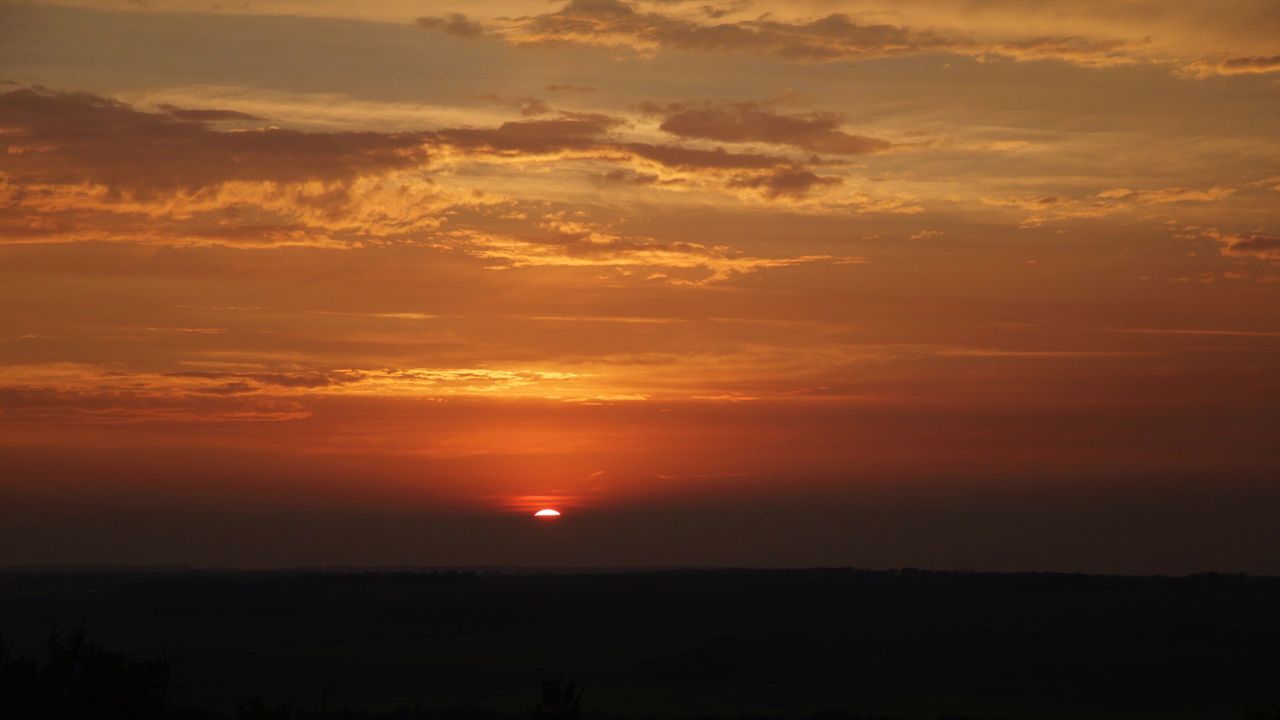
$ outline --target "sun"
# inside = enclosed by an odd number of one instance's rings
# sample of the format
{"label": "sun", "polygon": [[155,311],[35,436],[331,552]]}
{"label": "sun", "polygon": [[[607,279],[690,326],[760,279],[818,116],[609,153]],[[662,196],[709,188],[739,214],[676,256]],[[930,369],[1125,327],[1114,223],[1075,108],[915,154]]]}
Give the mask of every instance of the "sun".
{"label": "sun", "polygon": [[534,515],[535,518],[548,520],[551,519],[557,519],[561,517],[561,513],[557,510],[549,508],[545,508],[537,511]]}

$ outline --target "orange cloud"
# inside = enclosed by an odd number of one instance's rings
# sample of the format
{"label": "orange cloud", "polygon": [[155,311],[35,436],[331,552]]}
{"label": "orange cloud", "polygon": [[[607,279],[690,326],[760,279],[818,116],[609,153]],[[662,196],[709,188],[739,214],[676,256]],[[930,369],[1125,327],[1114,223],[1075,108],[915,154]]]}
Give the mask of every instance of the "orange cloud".
{"label": "orange cloud", "polygon": [[1128,188],[1114,188],[1098,192],[1090,196],[1071,198],[1053,196],[1033,197],[985,197],[981,200],[985,205],[1018,209],[1031,213],[1021,224],[1025,227],[1032,227],[1049,221],[1073,218],[1095,218],[1146,207],[1186,203],[1213,203],[1223,200],[1236,192],[1235,188],[1219,186],[1202,189],[1178,187],[1137,190]]}
{"label": "orange cloud", "polygon": [[1220,54],[1194,61],[1183,66],[1180,70],[1182,75],[1201,79],[1218,76],[1264,74],[1280,72],[1280,55],[1270,56],[1251,56],[1233,57],[1226,54]]}
{"label": "orange cloud", "polygon": [[1218,242],[1220,246],[1219,251],[1224,256],[1258,259],[1274,263],[1280,263],[1280,237],[1257,233],[1240,234],[1224,233],[1215,229],[1204,231],[1203,235]]}
{"label": "orange cloud", "polygon": [[[391,133],[369,132],[320,133],[265,127],[259,116],[239,111],[162,106],[152,113],[101,96],[23,88],[0,94],[0,193],[9,209],[0,219],[0,237],[12,242],[56,242],[110,240],[172,244],[345,247],[364,242],[429,238],[461,210],[510,203],[510,197],[444,182],[458,176],[458,163],[603,163],[623,166],[595,177],[687,191],[718,190],[762,200],[795,202],[818,190],[840,185],[839,176],[820,176],[807,167],[815,158],[632,141],[623,135],[630,126],[623,118],[597,113],[561,113],[556,117],[510,121],[490,128],[455,128]],[[736,137],[762,135],[805,149],[816,147],[853,152],[872,141],[840,132],[827,115],[787,116],[765,113],[744,105],[732,110],[743,124],[753,126],[764,115],[764,130],[738,129]],[[902,205],[853,192],[839,201],[846,210],[900,210]]]}
{"label": "orange cloud", "polygon": [[144,194],[161,190],[195,191],[229,181],[301,182],[349,182],[357,177],[425,164],[428,152],[422,134],[365,132],[311,133],[268,127],[222,131],[212,125],[214,120],[245,119],[219,110],[144,112],[107,98],[88,94],[21,88],[0,94],[0,150],[4,158],[0,168],[11,178],[24,182],[69,184],[90,183],[106,186],[114,193],[129,192]]}
{"label": "orange cloud", "polygon": [[572,227],[554,227],[555,234],[535,239],[504,235],[472,229],[443,233],[438,242],[439,246],[464,252],[488,260],[501,261],[496,267],[554,267],[649,268],[655,271],[649,278],[679,284],[707,284],[724,281],[734,276],[767,269],[814,263],[853,264],[866,263],[865,258],[852,256],[810,255],[771,257],[755,257],[736,252],[727,247],[714,247],[688,242],[665,242],[652,238],[616,235]]}
{"label": "orange cloud", "polygon": [[[328,247],[429,237],[463,209],[511,203],[510,197],[444,182],[457,177],[458,163],[603,163],[623,166],[597,176],[659,187],[681,186],[690,190],[746,191],[765,201],[798,200],[814,190],[839,185],[839,177],[817,175],[806,168],[807,159],[778,155],[630,141],[621,134],[630,126],[622,118],[596,113],[562,113],[557,117],[512,121],[491,128],[451,128],[398,133],[360,132],[318,133],[259,126],[265,121],[249,113],[216,109],[184,109],[165,104],[152,113],[101,96],[21,88],[0,95],[0,194],[9,209],[0,219],[0,237],[10,242],[57,242],[111,240],[173,244],[227,244],[245,246],[306,245]],[[854,137],[815,127],[816,135],[799,143],[846,141]],[[879,208],[878,201],[850,195],[847,207]]]}
{"label": "orange cloud", "polygon": [[484,33],[484,28],[481,24],[471,21],[464,15],[455,12],[439,17],[423,17],[418,19],[418,24],[424,28],[437,29],[456,36],[468,38],[477,37]]}
{"label": "orange cloud", "polygon": [[823,177],[801,168],[780,168],[766,173],[741,175],[736,176],[729,181],[729,187],[750,188],[760,190],[766,197],[773,198],[788,196],[803,196],[816,187],[836,185],[842,181],[835,177]]}
{"label": "orange cloud", "polygon": [[809,21],[775,21],[767,13],[756,19],[716,22],[722,15],[711,13],[705,20],[655,11],[643,11],[621,0],[572,0],[556,12],[478,22],[457,14],[419,18],[419,25],[473,38],[486,33],[518,46],[583,45],[625,49],[648,54],[666,48],[703,52],[740,52],[802,62],[833,62],[934,52],[945,52],[979,58],[1000,57],[1023,61],[1058,60],[1089,67],[1098,67],[1139,62],[1134,50],[1144,43],[1112,39],[1091,39],[1074,36],[1051,36],[1009,40],[980,40],[887,24],[861,24],[845,14],[837,13]]}
{"label": "orange cloud", "polygon": [[507,122],[494,129],[449,129],[436,132],[433,136],[438,140],[473,152],[478,151],[513,154],[550,154],[570,150],[583,150],[598,147],[607,134],[624,126],[625,122],[618,118],[597,114],[568,114],[559,118]]}
{"label": "orange cloud", "polygon": [[699,103],[673,103],[665,106],[649,103],[641,106],[645,112],[662,117],[660,129],[680,137],[732,142],[760,142],[792,146],[812,151],[844,155],[859,155],[886,150],[891,146],[889,142],[871,137],[850,134],[838,129],[844,117],[837,113],[817,112],[786,116],[755,102],[731,103]]}

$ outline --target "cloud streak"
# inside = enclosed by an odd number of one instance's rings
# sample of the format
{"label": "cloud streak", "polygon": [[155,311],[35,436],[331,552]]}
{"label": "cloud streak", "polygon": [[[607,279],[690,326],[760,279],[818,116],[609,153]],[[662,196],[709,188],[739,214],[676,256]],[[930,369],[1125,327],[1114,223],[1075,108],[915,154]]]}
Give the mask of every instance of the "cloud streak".
{"label": "cloud streak", "polygon": [[519,47],[580,45],[629,50],[645,55],[668,49],[698,52],[726,52],[768,56],[795,62],[823,63],[861,60],[936,52],[962,55],[982,59],[998,57],[1021,61],[1056,60],[1088,67],[1105,67],[1141,61],[1136,51],[1144,43],[1115,39],[1092,39],[1075,36],[1048,36],[1000,40],[980,40],[897,25],[860,23],[847,14],[835,13],[807,21],[774,20],[767,14],[757,18],[718,22],[714,15],[698,18],[651,10],[619,0],[572,0],[556,11],[535,15],[477,21],[455,14],[419,18],[418,25],[473,39],[487,34]]}
{"label": "cloud streak", "polygon": [[311,181],[347,183],[359,177],[417,166],[427,162],[428,155],[422,134],[362,132],[312,133],[269,127],[224,131],[212,126],[214,120],[252,119],[239,113],[217,110],[164,110],[153,114],[110,99],[83,93],[21,88],[0,94],[0,121],[7,130],[0,138],[4,174],[23,182],[71,184],[86,183],[106,186],[113,193],[145,194],[163,190],[197,191],[231,181],[294,183]]}
{"label": "cloud streak", "polygon": [[840,113],[820,112],[788,115],[779,113],[768,107],[754,102],[730,103],[685,103],[666,104],[646,103],[641,106],[643,112],[661,117],[661,130],[679,137],[737,143],[758,142],[791,146],[805,150],[840,155],[861,155],[887,150],[892,146],[888,141],[849,133],[839,129],[844,118]]}
{"label": "cloud streak", "polygon": [[1280,237],[1259,233],[1227,233],[1214,229],[1204,231],[1204,236],[1219,243],[1219,252],[1226,257],[1257,259],[1273,263],[1280,264]]}
{"label": "cloud streak", "polygon": [[[655,270],[704,268],[715,282],[746,272],[819,259],[744,258],[694,245],[630,239],[579,247],[576,253],[550,252],[536,235],[504,234],[476,224],[479,210],[540,202],[475,191],[451,182],[471,165],[615,166],[598,177],[661,188],[679,185],[684,193],[710,191],[780,203],[795,202],[842,185],[840,176],[820,175],[807,167],[813,157],[637,141],[627,137],[631,124],[620,116],[575,112],[506,122],[494,127],[463,127],[407,132],[312,132],[264,127],[261,117],[238,111],[163,106],[153,112],[94,95],[21,88],[0,94],[0,198],[9,208],[0,218],[0,239],[25,243],[112,240],[182,245],[226,244],[244,247],[351,247],[369,243],[402,242],[469,248],[470,255],[503,260],[511,266],[651,265]],[[769,137],[803,148],[861,151],[864,139],[836,130],[826,115],[784,116],[740,106],[733,110],[745,124],[764,114]],[[847,208],[894,209],[860,193],[844,198]],[[551,243],[565,249],[563,232]],[[491,240],[458,242],[459,237]]]}
{"label": "cloud streak", "polygon": [[1196,60],[1183,66],[1179,72],[1186,76],[1202,79],[1220,76],[1253,75],[1280,73],[1280,55],[1270,56],[1245,56],[1233,57],[1225,54],[1221,54]]}

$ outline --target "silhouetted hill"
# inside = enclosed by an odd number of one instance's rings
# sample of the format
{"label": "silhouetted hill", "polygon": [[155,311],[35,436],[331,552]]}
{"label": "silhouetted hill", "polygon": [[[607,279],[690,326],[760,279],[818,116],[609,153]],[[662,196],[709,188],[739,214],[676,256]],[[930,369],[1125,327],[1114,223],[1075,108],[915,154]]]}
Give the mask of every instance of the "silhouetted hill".
{"label": "silhouetted hill", "polygon": [[817,569],[558,573],[467,571],[358,573],[194,571],[0,572],[0,631],[29,670],[47,653],[49,632],[84,628],[117,672],[168,657],[172,682],[167,711],[185,717],[316,717],[322,707],[345,717],[529,717],[546,678],[570,677],[584,688],[583,713],[597,717],[809,717],[824,711],[846,720],[858,715],[930,719],[950,714],[987,718],[1218,718],[1269,717],[1267,707],[1280,702],[1280,578],[1208,574],[1182,578]]}

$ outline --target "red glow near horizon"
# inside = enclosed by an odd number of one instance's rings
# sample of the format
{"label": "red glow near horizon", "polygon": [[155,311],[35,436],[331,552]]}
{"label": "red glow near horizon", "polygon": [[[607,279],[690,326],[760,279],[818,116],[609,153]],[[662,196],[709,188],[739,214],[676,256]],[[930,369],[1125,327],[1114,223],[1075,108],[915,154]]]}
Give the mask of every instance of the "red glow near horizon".
{"label": "red glow near horizon", "polygon": [[[984,3],[982,14],[955,0],[716,3],[714,19],[697,3],[437,0],[418,24],[397,4],[261,0],[243,14],[183,0],[145,13],[119,0],[22,4],[0,31],[6,77],[41,81],[0,83],[0,565],[187,564],[200,566],[845,565],[1161,572],[1225,569],[1280,573],[1274,517],[1280,510],[1280,139],[1274,132],[1280,74],[1274,0],[1159,2]],[[244,46],[253,59],[225,56],[223,36],[273,38]],[[845,20],[885,12],[886,26]],[[1232,532],[1188,534],[1207,521]],[[140,54],[183,62],[138,64]]]}

